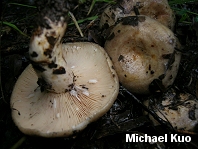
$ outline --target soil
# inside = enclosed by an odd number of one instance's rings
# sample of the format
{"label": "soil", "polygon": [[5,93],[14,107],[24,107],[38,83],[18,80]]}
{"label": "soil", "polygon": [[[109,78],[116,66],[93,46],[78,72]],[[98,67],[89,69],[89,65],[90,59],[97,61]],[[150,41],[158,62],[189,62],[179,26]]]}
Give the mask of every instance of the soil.
{"label": "soil", "polygon": [[[17,26],[26,36],[21,34],[15,29],[7,25],[1,23],[0,29],[1,33],[0,45],[1,47],[1,81],[0,104],[0,149],[16,148],[23,149],[57,148],[85,149],[103,149],[107,148],[112,149],[126,149],[133,148],[144,149],[161,148],[159,149],[168,148],[172,149],[176,148],[189,149],[198,148],[197,135],[198,131],[197,127],[194,132],[178,131],[169,127],[170,126],[156,117],[161,124],[160,126],[154,126],[148,116],[144,115],[144,111],[146,110],[151,113],[154,111],[146,109],[142,102],[146,98],[152,98],[160,96],[163,93],[154,93],[148,96],[133,95],[121,86],[117,99],[110,110],[105,115],[95,122],[91,123],[86,129],[70,137],[56,138],[43,138],[35,136],[27,136],[20,132],[13,122],[11,117],[10,98],[15,82],[21,73],[30,62],[29,61],[28,51],[30,38],[35,25],[35,18],[37,14],[37,9],[33,8],[16,5],[14,3],[24,4],[34,6],[34,0],[1,0],[1,20],[4,22],[10,22]],[[174,84],[172,87],[179,92],[186,92],[198,98],[198,28],[198,24],[195,19],[196,15],[189,15],[188,22],[190,23],[182,23],[178,21],[183,17],[180,15],[176,15],[176,26],[174,31],[182,45],[182,58],[178,75]],[[79,20],[93,16],[98,16],[98,18],[94,20],[88,20],[81,23],[79,25],[85,37],[81,37],[78,31],[74,25],[69,25],[66,33],[62,42],[89,41],[94,42],[104,47],[104,40],[101,36],[101,31],[99,28],[99,20],[100,16],[107,4],[103,2],[97,2],[94,7],[91,13],[87,16],[87,13],[91,4],[91,0],[79,5],[77,1],[71,1],[70,4],[71,11],[78,20]],[[144,143],[140,142],[134,143],[126,143],[126,134],[133,134],[131,133],[142,134],[147,134],[151,136],[162,136],[166,134],[177,134],[183,136],[189,135],[193,138],[191,142],[170,143],[170,141],[163,143]],[[190,3],[179,5],[178,6],[193,12],[198,13],[198,3],[194,1]],[[72,23],[71,18],[68,24]]]}

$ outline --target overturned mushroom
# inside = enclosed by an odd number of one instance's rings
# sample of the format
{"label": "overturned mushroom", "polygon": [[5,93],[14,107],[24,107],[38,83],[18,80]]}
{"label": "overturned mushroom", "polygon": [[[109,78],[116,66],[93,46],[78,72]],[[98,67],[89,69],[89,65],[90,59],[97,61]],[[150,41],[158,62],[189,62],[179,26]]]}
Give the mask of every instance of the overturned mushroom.
{"label": "overturned mushroom", "polygon": [[177,73],[180,61],[181,54],[175,49],[179,49],[179,44],[176,37],[174,35],[171,30],[157,21],[146,16],[140,15],[138,16],[134,16],[126,17],[118,24],[114,27],[105,44],[105,48],[107,52],[112,59],[115,69],[116,70],[120,81],[125,88],[134,93],[145,94],[149,93],[151,89],[153,90],[152,84],[157,84],[160,90],[164,90],[169,87],[173,83]]}
{"label": "overturned mushroom", "polygon": [[37,29],[34,33],[31,39],[29,52],[32,64],[27,67],[18,79],[14,88],[11,98],[12,117],[15,123],[23,133],[31,135],[37,135],[45,137],[58,137],[71,135],[83,129],[91,122],[97,119],[108,111],[116,98],[118,93],[119,85],[117,75],[107,54],[102,47],[95,44],[86,42],[61,44],[61,40],[67,25],[65,16],[67,16],[67,11],[65,1],[58,0],[56,1],[49,1],[45,4],[45,8],[41,10]]}
{"label": "overturned mushroom", "polygon": [[122,0],[116,5],[108,6],[104,11],[102,14],[100,22],[100,27],[102,28],[109,27],[115,24],[119,19],[123,17],[132,16],[136,15],[136,13],[139,13],[141,15],[145,15],[150,17],[158,21],[166,26],[171,29],[173,29],[175,20],[175,17],[173,12],[169,5],[167,0],[137,0],[139,1],[133,0]]}
{"label": "overturned mushroom", "polygon": [[[180,130],[195,131],[197,129],[198,123],[198,102],[196,98],[192,95],[188,93],[179,93],[174,89],[173,88],[168,91],[164,93],[160,99],[152,99],[152,102],[148,102],[151,100],[146,100],[144,103],[148,108],[154,111],[155,111],[156,114],[165,121],[171,124],[174,129]],[[159,124],[153,117],[149,115],[154,124],[155,125],[159,125]]]}

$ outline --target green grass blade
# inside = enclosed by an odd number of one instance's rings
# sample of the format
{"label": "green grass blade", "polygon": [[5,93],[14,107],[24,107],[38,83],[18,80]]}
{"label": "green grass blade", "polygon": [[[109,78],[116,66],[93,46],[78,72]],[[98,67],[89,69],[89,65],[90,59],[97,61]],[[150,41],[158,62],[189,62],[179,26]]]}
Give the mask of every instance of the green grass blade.
{"label": "green grass blade", "polygon": [[197,0],[170,0],[169,3],[169,5],[174,5],[179,4],[190,3],[197,2]]}
{"label": "green grass blade", "polygon": [[8,4],[14,5],[18,5],[19,6],[32,8],[38,8],[35,6],[28,5],[17,3],[10,3]]}
{"label": "green grass blade", "polygon": [[15,25],[9,22],[3,22],[5,21],[1,22],[5,25],[9,26],[17,31],[21,34],[27,37],[30,37],[24,33]]}
{"label": "green grass blade", "polygon": [[[98,18],[98,16],[93,16],[91,17],[90,17],[83,19],[77,21],[78,24],[82,23],[86,21],[90,21],[94,20]],[[69,23],[71,24],[67,24],[70,25],[74,25],[74,23]]]}
{"label": "green grass blade", "polygon": [[185,9],[181,9],[173,7],[172,8],[173,10],[178,11],[179,14],[184,13],[188,13],[194,15],[198,15],[198,13],[196,13],[189,11]]}
{"label": "green grass blade", "polygon": [[92,1],[91,5],[87,14],[88,16],[90,14],[96,2],[105,2],[110,4],[111,2],[111,4],[116,3],[114,0],[92,0]]}
{"label": "green grass blade", "polygon": [[112,3],[110,4],[114,3],[115,4],[116,3],[115,0],[96,0],[96,2],[101,2]]}

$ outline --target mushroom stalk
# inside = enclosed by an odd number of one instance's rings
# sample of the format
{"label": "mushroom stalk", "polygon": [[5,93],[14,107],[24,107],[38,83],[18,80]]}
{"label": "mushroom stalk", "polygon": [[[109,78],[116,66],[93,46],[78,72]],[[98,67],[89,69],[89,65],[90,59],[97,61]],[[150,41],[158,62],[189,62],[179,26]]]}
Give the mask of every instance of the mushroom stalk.
{"label": "mushroom stalk", "polygon": [[117,97],[119,89],[119,83],[118,78],[111,61],[104,49],[96,44],[88,42],[78,42],[62,44],[61,40],[65,32],[67,24],[66,21],[66,17],[68,12],[65,1],[61,0],[41,0],[39,6],[44,7],[40,13],[38,20],[38,26],[31,39],[29,52],[32,65],[29,65],[23,72],[18,79],[13,90],[10,102],[12,111],[12,117],[15,123],[23,133],[31,135],[37,135],[45,137],[59,137],[72,135],[83,129],[91,122],[96,120],[108,111]]}
{"label": "mushroom stalk", "polygon": [[38,82],[37,82],[41,89],[41,91],[46,91],[58,93],[62,93],[69,89],[66,87],[74,81],[68,75],[72,74],[68,72],[66,65],[67,61],[63,57],[63,47],[61,43],[61,40],[65,32],[67,26],[66,17],[68,12],[65,1],[52,1],[46,4],[45,8],[43,8],[39,14],[40,15],[38,21],[38,26],[33,35],[30,42],[30,47],[29,52],[33,67],[38,75]]}

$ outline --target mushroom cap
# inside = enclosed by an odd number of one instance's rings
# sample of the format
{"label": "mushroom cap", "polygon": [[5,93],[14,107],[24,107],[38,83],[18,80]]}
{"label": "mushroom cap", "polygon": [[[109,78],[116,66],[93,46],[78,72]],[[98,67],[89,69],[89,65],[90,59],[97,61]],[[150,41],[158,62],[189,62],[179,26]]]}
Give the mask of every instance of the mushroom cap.
{"label": "mushroom cap", "polygon": [[71,90],[67,90],[63,93],[58,94],[45,91],[41,92],[40,88],[37,84],[38,77],[31,64],[27,67],[18,79],[15,85],[11,98],[12,117],[15,123],[22,132],[29,135],[37,135],[45,137],[59,137],[71,135],[83,129],[91,122],[99,118],[108,111],[117,97],[119,88],[119,83],[117,75],[112,65],[112,63],[104,49],[97,45],[92,43],[82,43],[73,43],[63,44],[63,57],[67,63],[66,70],[71,69],[71,73],[70,75],[75,83],[68,85],[71,86]]}
{"label": "mushroom cap", "polygon": [[[137,1],[132,0],[128,1],[127,2],[127,3],[122,5],[123,8],[117,5],[112,6],[108,6],[104,11],[101,16],[100,25],[101,28],[106,25],[110,26],[114,25],[119,18],[130,16],[134,16],[136,15],[134,11],[134,5],[138,10],[140,15],[145,15],[150,17],[158,21],[169,28],[172,29],[174,28],[175,20],[175,16],[172,10],[169,5],[167,0],[141,0]],[[125,8],[130,10],[127,11],[129,12],[125,12]]]}
{"label": "mushroom cap", "polygon": [[[194,131],[195,128],[198,124],[198,102],[196,98],[190,94],[186,93],[180,93],[178,94],[174,91],[176,90],[171,89],[163,95],[160,102],[159,103],[159,99],[156,99],[157,101],[155,105],[153,103],[155,102],[149,103],[149,100],[146,100],[144,103],[148,108],[154,110],[157,115],[165,121],[167,121],[171,124],[173,128],[180,130]],[[150,119],[151,119],[155,126],[160,124],[150,115],[149,114]]]}
{"label": "mushroom cap", "polygon": [[157,21],[146,16],[141,15],[139,16],[132,16],[123,18],[123,21],[116,25],[112,30],[105,44],[105,49],[111,58],[114,64],[114,66],[119,78],[119,80],[125,88],[134,93],[145,94],[149,93],[149,85],[156,79],[166,88],[172,85],[177,74],[178,69],[180,61],[181,54],[174,49],[178,47],[179,43],[171,30]]}
{"label": "mushroom cap", "polygon": [[100,25],[99,23],[100,28],[107,28],[112,26],[116,24],[117,21],[121,18],[129,16],[135,15],[133,11],[131,13],[127,14],[124,13],[123,9],[122,9],[117,5],[111,5],[106,8],[105,9],[101,16],[100,21]]}

